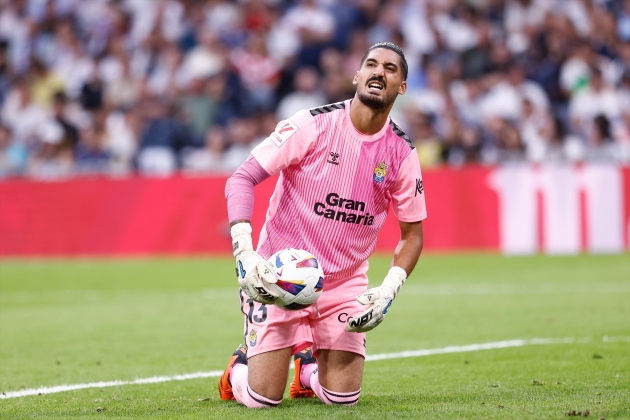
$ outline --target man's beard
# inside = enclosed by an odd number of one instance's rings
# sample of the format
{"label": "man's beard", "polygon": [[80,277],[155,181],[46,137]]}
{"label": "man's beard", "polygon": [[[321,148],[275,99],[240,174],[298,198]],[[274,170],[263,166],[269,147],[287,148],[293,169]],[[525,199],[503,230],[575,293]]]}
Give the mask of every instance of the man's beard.
{"label": "man's beard", "polygon": [[377,110],[383,109],[387,107],[392,102],[392,98],[385,97],[380,97],[370,94],[366,92],[358,92],[358,99],[365,105],[370,108]]}

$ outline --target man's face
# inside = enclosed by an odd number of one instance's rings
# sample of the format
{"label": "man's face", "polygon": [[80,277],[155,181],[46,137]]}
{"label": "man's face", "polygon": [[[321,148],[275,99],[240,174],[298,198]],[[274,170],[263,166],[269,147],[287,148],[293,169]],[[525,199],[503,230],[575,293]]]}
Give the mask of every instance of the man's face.
{"label": "man's face", "polygon": [[376,48],[369,53],[363,64],[353,79],[353,83],[357,85],[357,95],[360,101],[365,105],[374,109],[381,109],[386,108],[393,104],[397,96],[405,93],[406,89],[406,82],[403,80],[400,55],[388,49],[380,48]]}

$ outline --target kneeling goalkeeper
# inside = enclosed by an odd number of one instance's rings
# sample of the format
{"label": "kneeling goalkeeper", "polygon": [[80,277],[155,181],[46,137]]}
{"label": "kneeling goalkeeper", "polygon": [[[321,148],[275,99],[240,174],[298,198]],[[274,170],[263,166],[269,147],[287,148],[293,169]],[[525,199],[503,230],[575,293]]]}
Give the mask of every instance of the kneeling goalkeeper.
{"label": "kneeling goalkeeper", "polygon": [[[390,119],[389,113],[398,95],[405,94],[408,68],[402,48],[390,43],[378,43],[368,49],[353,80],[358,89],[353,99],[299,112],[289,119],[279,123],[273,133],[252,151],[251,157],[227,181],[226,191],[234,254],[237,261],[242,311],[245,317],[244,345],[236,350],[219,382],[220,398],[226,400],[235,399],[245,406],[255,408],[274,407],[281,402],[288,377],[290,357],[294,356],[295,376],[290,387],[290,398],[317,397],[327,404],[355,405],[360,397],[367,332],[379,325],[420,256],[423,242],[422,221],[427,217],[421,171],[416,151],[408,136]],[[265,260],[275,252],[287,248],[305,249],[317,257],[326,273],[324,290],[316,305],[300,311],[286,311],[273,304],[275,297],[268,285],[276,281],[274,270]],[[368,258],[374,250],[378,233],[385,221],[390,204],[400,224],[401,238],[394,254],[393,263],[381,286],[367,290]],[[278,172],[279,178],[270,202],[257,250],[253,248],[250,223],[253,207],[254,186]]]}

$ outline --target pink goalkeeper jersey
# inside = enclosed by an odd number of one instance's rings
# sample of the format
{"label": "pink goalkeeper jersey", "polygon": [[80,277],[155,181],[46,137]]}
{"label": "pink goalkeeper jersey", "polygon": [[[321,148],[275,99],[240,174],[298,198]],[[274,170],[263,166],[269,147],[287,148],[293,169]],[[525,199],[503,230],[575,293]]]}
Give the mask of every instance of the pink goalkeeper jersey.
{"label": "pink goalkeeper jersey", "polygon": [[320,261],[329,282],[349,276],[361,269],[367,270],[367,259],[374,250],[378,233],[385,221],[390,203],[397,218],[404,222],[415,222],[425,219],[427,215],[419,161],[413,145],[401,129],[391,120],[375,135],[365,135],[355,129],[349,115],[350,104],[350,100],[312,109],[300,111],[291,118],[280,122],[273,133],[252,151],[252,155],[270,175],[281,173],[271,199],[259,240],[258,252],[267,258],[278,250],[291,247],[308,250]]}

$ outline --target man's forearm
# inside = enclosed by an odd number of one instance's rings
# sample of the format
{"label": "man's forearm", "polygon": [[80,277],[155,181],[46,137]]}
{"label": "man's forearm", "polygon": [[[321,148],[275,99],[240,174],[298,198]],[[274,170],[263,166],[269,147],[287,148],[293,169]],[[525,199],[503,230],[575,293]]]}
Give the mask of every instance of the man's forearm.
{"label": "man's forearm", "polygon": [[420,256],[423,246],[423,237],[422,222],[414,222],[412,223],[400,222],[401,232],[401,239],[398,244],[394,253],[393,266],[401,267],[408,275],[412,272]]}
{"label": "man's forearm", "polygon": [[235,172],[228,180],[226,184],[225,192],[228,208],[228,216],[230,223],[230,227],[240,222],[245,222],[249,223],[252,217],[254,201],[254,186],[268,178],[269,176],[256,160],[251,155]]}

